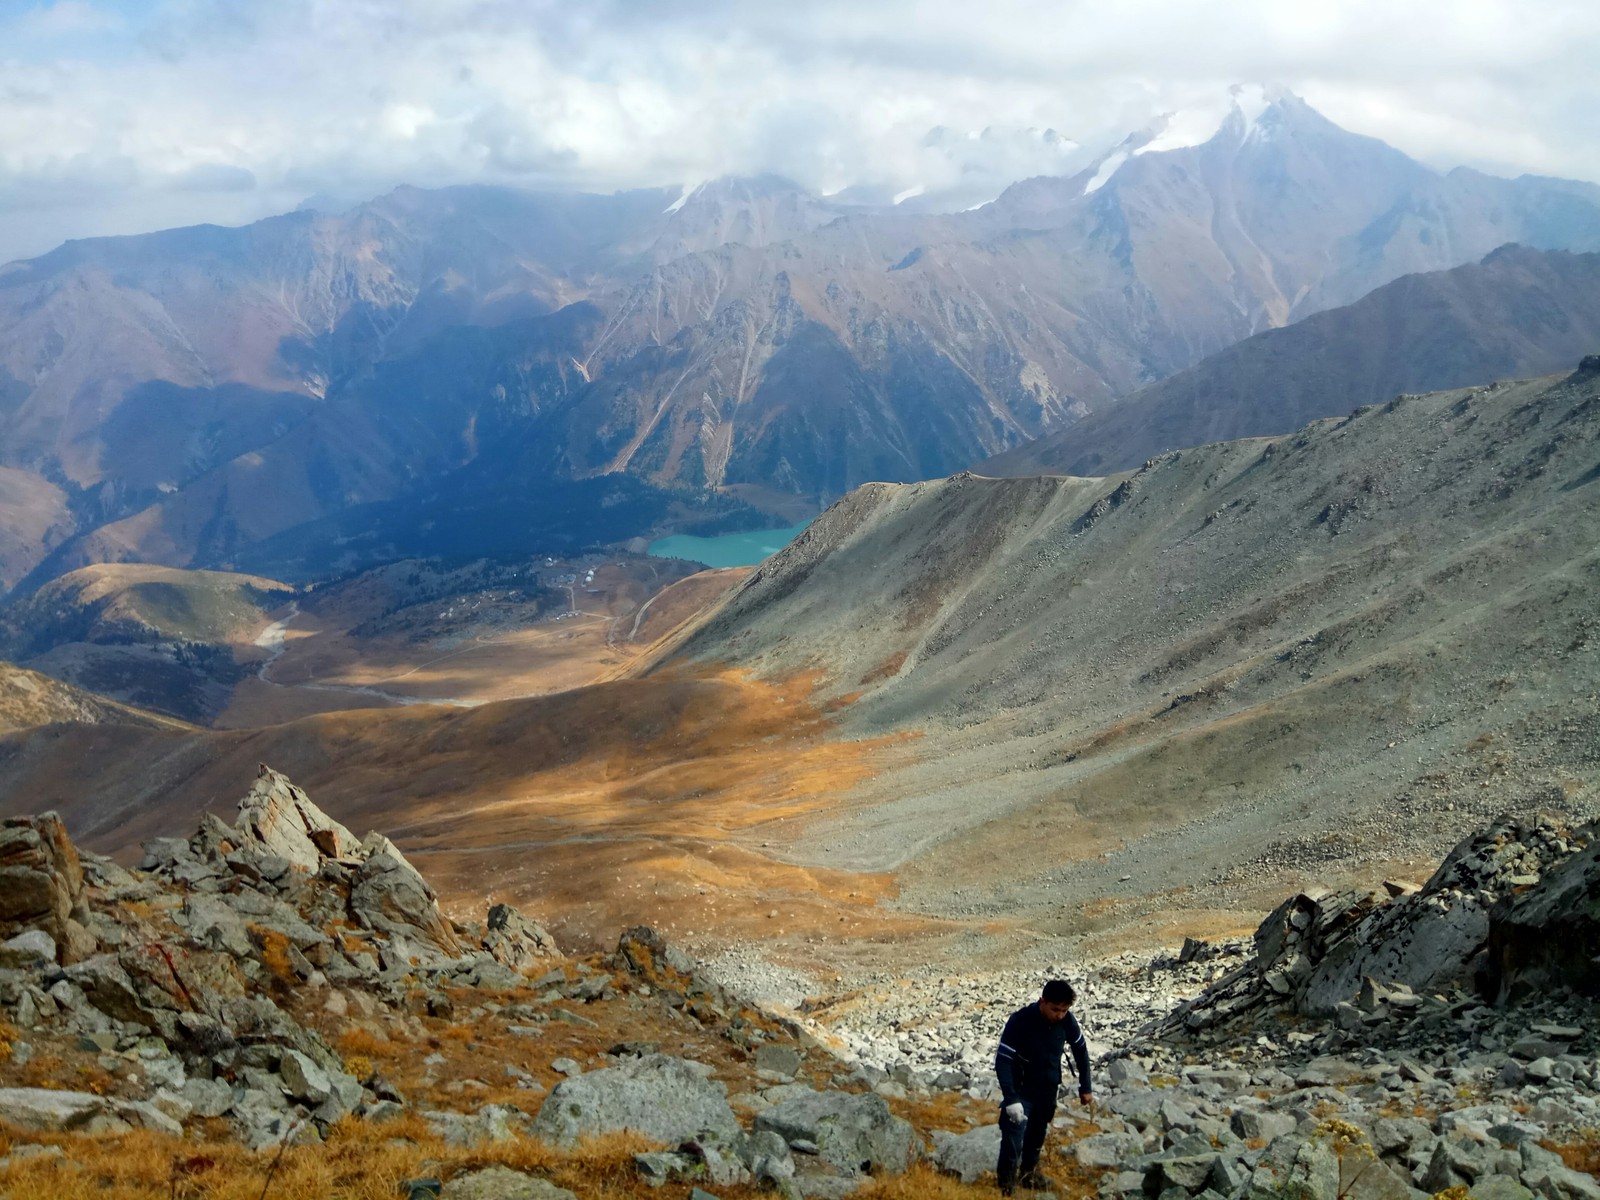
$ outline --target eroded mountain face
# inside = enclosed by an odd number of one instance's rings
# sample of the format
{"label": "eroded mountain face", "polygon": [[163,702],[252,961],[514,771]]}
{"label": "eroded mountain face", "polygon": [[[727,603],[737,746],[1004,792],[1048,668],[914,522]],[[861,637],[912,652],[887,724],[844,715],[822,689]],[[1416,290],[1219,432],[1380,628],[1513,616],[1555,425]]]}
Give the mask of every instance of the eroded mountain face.
{"label": "eroded mountain face", "polygon": [[976,468],[981,474],[1015,476],[1042,474],[1097,475],[1137,468],[1144,460],[1166,451],[1240,438],[1282,435],[1320,418],[1340,416],[1361,405],[1386,402],[1396,395],[1460,387],[1495,379],[1527,378],[1559,371],[1600,347],[1600,256],[1506,245],[1477,264],[1402,277],[1347,306],[1314,314],[1289,326],[1256,334],[1067,428],[998,456]]}
{"label": "eroded mountain face", "polygon": [[[1251,334],[1352,299],[1404,272],[1456,266],[1513,239],[1538,247],[1600,248],[1600,188],[1558,181],[1434,173],[1381,143],[1339,129],[1287,95],[1250,120],[1237,111],[1207,143],[1169,150],[1128,145],[1077,177],[1021,183],[982,210],[946,216],[847,208],[770,177],[605,196],[546,196],[485,188],[405,189],[341,215],[299,212],[239,229],[200,227],[138,237],[77,242],[0,272],[0,466],[14,471],[2,499],[50,494],[57,517],[5,544],[0,579],[118,559],[276,570],[306,546],[341,546],[341,565],[427,549],[404,544],[404,531],[469,512],[476,527],[566,524],[593,541],[644,532],[676,493],[747,484],[824,504],[861,482],[941,476],[1042,434]],[[583,491],[582,481],[616,476],[632,482]],[[584,516],[622,503],[636,507],[602,520]]]}

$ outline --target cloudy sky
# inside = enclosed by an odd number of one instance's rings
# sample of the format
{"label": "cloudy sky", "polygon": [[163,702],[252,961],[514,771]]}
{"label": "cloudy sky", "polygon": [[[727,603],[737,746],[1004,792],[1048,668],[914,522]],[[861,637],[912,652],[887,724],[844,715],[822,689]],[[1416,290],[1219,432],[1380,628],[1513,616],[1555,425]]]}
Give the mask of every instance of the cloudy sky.
{"label": "cloudy sky", "polygon": [[773,169],[826,192],[853,185],[971,195],[1029,175],[1064,170],[1166,112],[1220,111],[1234,82],[1286,85],[1340,124],[1384,139],[1429,163],[1599,180],[1600,7],[1591,0],[1350,0],[1309,6],[1274,0],[1053,0],[817,0],[791,5],[751,0],[0,0],[0,261],[41,252],[68,237],[138,231],[200,221],[240,223],[320,197],[325,205],[353,201],[406,181],[424,186],[475,181],[612,190]]}

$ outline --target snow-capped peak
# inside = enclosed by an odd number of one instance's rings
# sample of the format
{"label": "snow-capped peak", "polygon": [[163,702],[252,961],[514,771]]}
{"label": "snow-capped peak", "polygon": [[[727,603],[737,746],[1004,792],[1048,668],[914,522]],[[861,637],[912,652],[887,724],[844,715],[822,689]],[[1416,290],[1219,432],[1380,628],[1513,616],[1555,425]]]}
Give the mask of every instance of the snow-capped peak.
{"label": "snow-capped peak", "polygon": [[1250,138],[1256,132],[1261,116],[1274,104],[1288,95],[1283,89],[1259,84],[1235,84],[1229,90],[1226,104],[1208,104],[1164,115],[1153,137],[1133,153],[1140,155],[1197,146],[1211,140],[1231,121],[1238,121],[1240,140]]}

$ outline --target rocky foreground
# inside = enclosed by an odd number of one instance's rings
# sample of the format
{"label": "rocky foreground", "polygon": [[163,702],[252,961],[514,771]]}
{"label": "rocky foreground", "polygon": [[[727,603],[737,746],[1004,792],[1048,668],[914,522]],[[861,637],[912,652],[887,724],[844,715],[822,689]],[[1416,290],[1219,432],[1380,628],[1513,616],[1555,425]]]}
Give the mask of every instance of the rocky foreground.
{"label": "rocky foreground", "polygon": [[[566,958],[538,924],[499,904],[477,928],[446,920],[426,882],[382,834],[358,839],[266,767],[230,825],[208,814],[192,838],[152,841],[138,870],[78,853],[54,816],[8,821],[0,839],[0,1196],[91,1194],[217,1196],[268,1194],[281,1159],[284,1195],[497,1197],[959,1195],[982,1184],[996,1157],[991,1040],[1007,1012],[1036,993],[1031,977],[961,980],[806,1003],[794,1020],[744,1003],[648,928],[625,932],[614,955]],[[1160,1200],[1401,1200],[1448,1191],[1477,1200],[1600,1199],[1600,1007],[1600,838],[1548,818],[1500,822],[1461,844],[1422,888],[1292,897],[1245,944],[1189,944],[1174,958],[1106,963],[1085,977],[1080,1009],[1102,1059],[1093,1114],[1064,1110],[1048,1161],[1062,1194]]]}

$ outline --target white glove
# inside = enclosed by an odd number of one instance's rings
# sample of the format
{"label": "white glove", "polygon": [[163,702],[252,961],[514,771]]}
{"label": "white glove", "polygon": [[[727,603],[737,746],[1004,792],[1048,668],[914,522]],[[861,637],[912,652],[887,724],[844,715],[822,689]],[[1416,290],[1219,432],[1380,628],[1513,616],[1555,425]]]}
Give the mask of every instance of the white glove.
{"label": "white glove", "polygon": [[1025,1121],[1026,1115],[1023,1105],[1019,1102],[1013,1102],[1003,1108],[1003,1114],[1010,1123],[1019,1124]]}

